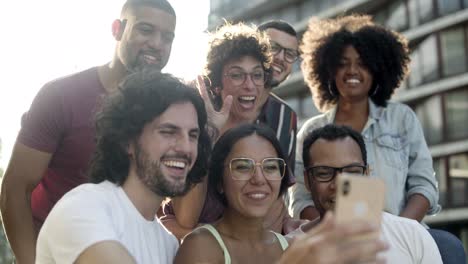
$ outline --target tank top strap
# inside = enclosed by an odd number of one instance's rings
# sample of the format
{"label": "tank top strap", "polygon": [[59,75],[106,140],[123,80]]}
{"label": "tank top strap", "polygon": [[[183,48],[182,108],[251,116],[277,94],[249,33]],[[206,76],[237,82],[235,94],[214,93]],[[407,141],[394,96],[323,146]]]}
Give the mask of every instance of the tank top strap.
{"label": "tank top strap", "polygon": [[206,224],[197,228],[203,228],[208,230],[215,238],[223,251],[225,260],[225,264],[231,264],[231,260],[230,255],[221,237],[221,236],[214,226],[213,226],[210,224]]}
{"label": "tank top strap", "polygon": [[288,248],[289,244],[286,238],[282,235],[273,231],[271,231],[277,238],[281,246],[281,247],[283,250],[284,251]]}

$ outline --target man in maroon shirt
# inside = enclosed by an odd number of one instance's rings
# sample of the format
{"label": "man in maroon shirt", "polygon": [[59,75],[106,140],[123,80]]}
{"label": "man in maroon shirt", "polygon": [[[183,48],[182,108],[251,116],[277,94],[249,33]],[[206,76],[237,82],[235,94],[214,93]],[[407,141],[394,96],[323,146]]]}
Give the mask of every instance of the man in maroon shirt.
{"label": "man in maroon shirt", "polygon": [[120,19],[115,20],[112,25],[112,33],[117,42],[113,59],[110,63],[96,67],[49,82],[37,94],[28,112],[23,115],[21,128],[2,184],[0,199],[0,207],[7,236],[18,263],[34,263],[37,234],[41,226],[54,204],[69,190],[88,181],[86,174],[89,160],[95,148],[94,139],[93,116],[100,104],[102,97],[117,90],[117,84],[130,72],[149,67],[160,70],[165,66],[169,58],[175,30],[176,18],[174,10],[166,0],[127,0],[122,9]]}

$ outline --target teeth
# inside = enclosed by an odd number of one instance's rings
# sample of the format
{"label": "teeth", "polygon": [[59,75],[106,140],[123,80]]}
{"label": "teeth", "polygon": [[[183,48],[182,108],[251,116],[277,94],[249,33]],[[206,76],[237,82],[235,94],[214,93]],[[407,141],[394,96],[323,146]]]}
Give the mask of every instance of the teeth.
{"label": "teeth", "polygon": [[240,96],[239,99],[246,101],[251,101],[255,100],[255,96]]}
{"label": "teeth", "polygon": [[173,167],[181,169],[184,169],[186,167],[186,163],[181,161],[164,161],[163,164],[168,167]]}
{"label": "teeth", "polygon": [[255,194],[251,194],[247,195],[251,198],[256,199],[261,199],[267,196],[265,195],[267,194],[261,193],[253,193]]}
{"label": "teeth", "polygon": [[155,62],[158,60],[155,56],[145,54],[144,56],[143,54],[143,58],[148,61]]}
{"label": "teeth", "polygon": [[349,79],[345,81],[348,83],[355,84],[357,84],[361,82],[357,79]]}
{"label": "teeth", "polygon": [[282,69],[274,65],[272,65],[273,70],[278,72],[281,73],[282,73]]}

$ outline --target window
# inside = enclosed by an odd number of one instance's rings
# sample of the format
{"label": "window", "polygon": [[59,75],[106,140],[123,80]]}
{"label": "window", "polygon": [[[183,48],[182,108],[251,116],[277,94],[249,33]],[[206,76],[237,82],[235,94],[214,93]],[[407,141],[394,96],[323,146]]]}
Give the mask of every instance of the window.
{"label": "window", "polygon": [[411,56],[412,61],[410,66],[411,72],[409,79],[409,85],[412,87],[435,80],[439,79],[439,66],[438,62],[436,38],[435,35],[431,35],[424,40],[417,46],[414,49]]}
{"label": "window", "polygon": [[446,76],[464,72],[467,70],[466,61],[466,51],[464,43],[464,33],[463,28],[460,27],[445,31],[440,34],[440,38],[442,54],[443,74]]}
{"label": "window", "polygon": [[410,28],[415,27],[419,25],[419,20],[418,5],[417,0],[408,0],[409,18]]}
{"label": "window", "polygon": [[435,159],[433,164],[436,178],[438,183],[439,195],[439,203],[443,206],[447,205],[447,181],[446,172],[445,159]]}
{"label": "window", "polygon": [[464,89],[452,92],[445,95],[445,100],[447,133],[447,137],[451,140],[455,140],[464,138],[468,138],[468,131],[467,127],[468,121],[468,88],[464,88]]}
{"label": "window", "polygon": [[417,7],[418,13],[419,23],[423,23],[427,22],[433,18],[434,18],[433,5],[433,1],[431,0],[418,0]]}
{"label": "window", "polygon": [[436,39],[435,35],[430,36],[421,43],[420,48],[421,53],[420,54],[421,58],[422,74],[423,82],[427,82],[435,80],[439,78],[439,66],[438,61]]}
{"label": "window", "polygon": [[302,2],[300,6],[299,7],[299,15],[301,20],[306,19],[308,19],[310,16],[315,15],[319,12],[318,7],[318,1],[312,0],[307,0],[303,2]]}
{"label": "window", "polygon": [[437,0],[438,7],[438,11],[439,15],[444,15],[461,9],[460,2],[459,0]]}
{"label": "window", "polygon": [[449,158],[449,172],[451,184],[451,192],[452,204],[455,206],[462,206],[468,204],[468,153],[464,153],[462,154],[454,155]]}
{"label": "window", "polygon": [[441,142],[443,138],[443,124],[442,111],[440,96],[433,96],[421,104],[415,107],[415,111],[422,125],[426,141],[427,141],[428,145],[432,145]]}
{"label": "window", "polygon": [[412,52],[410,57],[411,57],[410,69],[411,69],[408,81],[410,87],[414,87],[417,86],[422,83],[422,73],[421,58],[420,53],[418,49],[417,49]]}
{"label": "window", "polygon": [[391,28],[398,31],[404,30],[409,27],[408,26],[408,20],[407,16],[405,2],[402,0],[400,0],[395,2],[389,6],[388,11],[389,16],[386,22],[386,25]]}

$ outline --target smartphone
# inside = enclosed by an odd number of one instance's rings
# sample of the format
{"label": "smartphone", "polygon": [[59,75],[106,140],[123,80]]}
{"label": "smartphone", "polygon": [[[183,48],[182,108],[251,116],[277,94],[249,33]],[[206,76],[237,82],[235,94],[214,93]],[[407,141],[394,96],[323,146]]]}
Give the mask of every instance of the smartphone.
{"label": "smartphone", "polygon": [[[385,193],[385,185],[383,179],[371,178],[367,176],[358,176],[345,173],[342,173],[337,176],[337,188],[335,210],[336,223],[348,223],[354,220],[364,220],[377,226],[380,227],[381,219],[384,205]],[[374,239],[379,237],[379,231],[378,231],[358,237],[349,238],[352,240],[361,240]]]}

